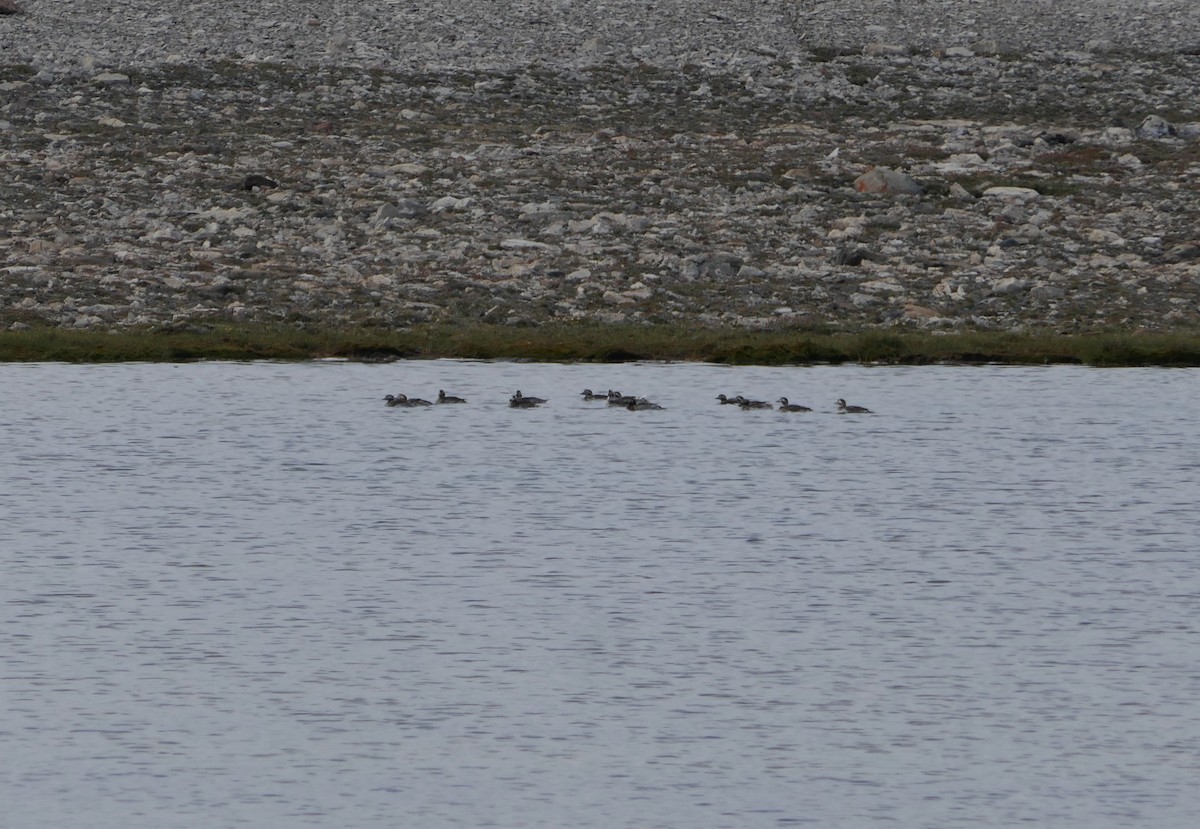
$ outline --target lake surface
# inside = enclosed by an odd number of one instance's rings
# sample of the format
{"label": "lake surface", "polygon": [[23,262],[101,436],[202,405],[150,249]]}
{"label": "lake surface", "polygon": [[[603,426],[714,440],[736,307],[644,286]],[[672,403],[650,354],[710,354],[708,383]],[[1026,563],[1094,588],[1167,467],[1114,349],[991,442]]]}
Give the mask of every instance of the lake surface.
{"label": "lake surface", "polygon": [[[1063,367],[729,367],[651,364],[589,366],[435,361],[383,364],[0,365],[0,824],[20,829],[226,827],[840,827],[1189,827],[1200,813],[1200,371]],[[649,395],[666,410],[631,412],[581,400],[583,387]],[[716,393],[793,399],[816,412],[744,411],[715,402]],[[440,387],[470,403],[408,410],[383,405],[385,392],[435,397]],[[542,409],[509,409],[514,390],[550,398]],[[836,398],[871,407],[874,415],[836,415]]]}

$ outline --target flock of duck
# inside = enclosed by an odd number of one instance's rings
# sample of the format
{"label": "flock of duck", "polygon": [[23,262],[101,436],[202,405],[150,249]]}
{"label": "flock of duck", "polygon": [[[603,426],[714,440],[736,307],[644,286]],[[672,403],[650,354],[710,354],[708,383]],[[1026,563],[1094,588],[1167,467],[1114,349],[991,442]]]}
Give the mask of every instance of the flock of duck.
{"label": "flock of duck", "polygon": [[[774,405],[765,401],[748,399],[740,395],[732,398],[720,393],[716,399],[723,405],[737,405],[743,409],[772,409]],[[809,412],[814,411],[809,407],[798,404],[790,403],[788,397],[782,397],[777,400],[780,411],[789,412]],[[848,405],[844,399],[837,399],[836,404],[839,413],[873,413],[870,409],[857,405]]]}
{"label": "flock of duck", "polygon": [[[662,410],[663,406],[644,397],[623,394],[611,389],[604,393],[596,393],[589,389],[585,389],[580,393],[585,401],[604,401],[610,406],[618,406],[631,411],[646,410]],[[446,394],[445,390],[440,390],[435,401],[409,397],[403,394],[388,394],[383,399],[388,407],[419,407],[443,404],[460,404],[468,402],[464,398]],[[774,405],[768,401],[750,399],[740,395],[732,397],[720,393],[716,398],[723,405],[738,405],[742,410],[773,409]],[[508,402],[511,408],[535,408],[547,402],[545,398],[525,395],[518,389]],[[843,414],[872,413],[870,409],[857,405],[848,405],[844,399],[837,399],[836,404],[838,412]],[[792,403],[784,396],[778,399],[779,412],[811,412],[810,407]]]}

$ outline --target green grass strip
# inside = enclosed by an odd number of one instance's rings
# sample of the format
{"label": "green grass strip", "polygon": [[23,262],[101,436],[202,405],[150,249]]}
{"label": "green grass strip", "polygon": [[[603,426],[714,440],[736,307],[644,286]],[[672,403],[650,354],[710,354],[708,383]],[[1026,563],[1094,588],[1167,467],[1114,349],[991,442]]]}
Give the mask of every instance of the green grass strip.
{"label": "green grass strip", "polygon": [[790,331],[762,331],[680,326],[607,326],[582,324],[527,327],[478,325],[462,326],[429,325],[397,330],[372,329],[313,329],[293,327],[215,325],[181,330],[85,331],[52,328],[0,331],[0,361],[92,363],[119,362],[181,362],[201,360],[303,360],[327,358],[366,360],[457,358],[563,362],[688,361],[754,365],[776,365],[850,362],[907,365],[940,363],[1079,364],[1094,366],[1200,366],[1200,332],[1122,332],[1063,335],[1046,333],[869,331],[850,333]]}

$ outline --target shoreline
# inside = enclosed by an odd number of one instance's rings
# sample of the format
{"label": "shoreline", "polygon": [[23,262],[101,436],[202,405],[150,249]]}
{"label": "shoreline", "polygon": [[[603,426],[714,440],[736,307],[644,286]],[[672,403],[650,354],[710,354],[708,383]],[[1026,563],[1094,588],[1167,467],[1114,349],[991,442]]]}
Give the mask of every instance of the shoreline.
{"label": "shoreline", "polygon": [[1200,367],[1200,332],[1114,332],[1069,336],[981,332],[937,333],[871,330],[854,333],[775,331],[738,331],[670,326],[600,326],[584,324],[564,326],[420,326],[405,330],[352,329],[308,329],[285,326],[186,326],[176,330],[105,332],[41,328],[17,332],[0,331],[0,363],[60,362],[77,363],[230,361],[253,360],[303,361],[332,358],[374,363],[441,358],[543,362],[701,362],[737,365],[803,365],[853,363],[889,365],[952,364],[1075,364],[1098,367]]}

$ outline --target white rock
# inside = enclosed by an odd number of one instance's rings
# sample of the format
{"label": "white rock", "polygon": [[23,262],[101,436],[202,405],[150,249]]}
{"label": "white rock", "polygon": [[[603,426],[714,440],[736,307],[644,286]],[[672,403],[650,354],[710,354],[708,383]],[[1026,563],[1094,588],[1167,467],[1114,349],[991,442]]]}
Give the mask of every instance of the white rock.
{"label": "white rock", "polygon": [[472,199],[469,197],[459,198],[451,196],[444,196],[434,201],[429,207],[432,212],[461,211],[468,209],[472,203]]}
{"label": "white rock", "polygon": [[183,237],[182,233],[177,229],[173,227],[167,227],[154,230],[145,237],[148,241],[157,242],[175,242],[180,241]]}
{"label": "white rock", "polygon": [[531,240],[516,238],[510,238],[500,241],[500,248],[508,250],[529,250],[552,251],[558,250],[555,246]]}
{"label": "white rock", "polygon": [[982,194],[985,197],[996,198],[1008,201],[1024,201],[1038,198],[1040,195],[1037,190],[1030,188],[1011,186],[993,186],[984,190]]}
{"label": "white rock", "polygon": [[1009,295],[1021,292],[1027,289],[1029,285],[1027,280],[1016,277],[1003,277],[993,282],[990,287],[990,294],[997,296],[1002,296]]}
{"label": "white rock", "polygon": [[951,173],[976,171],[994,166],[976,153],[959,153],[952,155],[946,159],[934,164],[934,169],[943,174]]}

